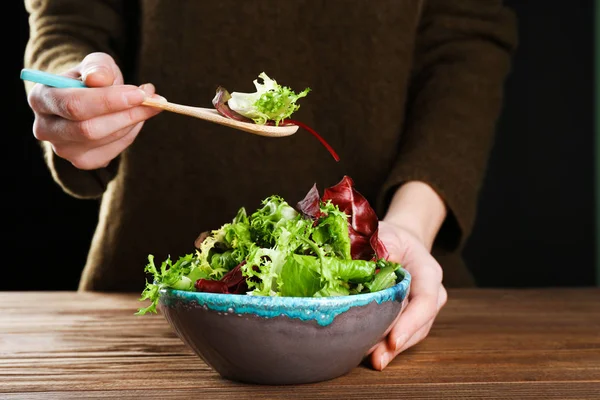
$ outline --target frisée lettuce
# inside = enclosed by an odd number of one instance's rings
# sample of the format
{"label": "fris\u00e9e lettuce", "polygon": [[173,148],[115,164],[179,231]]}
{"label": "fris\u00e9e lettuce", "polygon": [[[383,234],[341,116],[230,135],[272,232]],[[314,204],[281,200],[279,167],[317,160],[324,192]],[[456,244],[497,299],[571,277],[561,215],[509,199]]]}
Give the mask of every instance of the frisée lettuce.
{"label": "fris\u00e9e lettuce", "polygon": [[293,90],[288,87],[280,85],[275,80],[270,78],[266,73],[262,72],[258,76],[264,83],[260,83],[257,78],[253,82],[257,92],[249,93],[232,92],[227,102],[230,109],[247,118],[251,119],[257,124],[265,124],[269,121],[274,121],[275,125],[279,125],[281,121],[291,116],[300,106],[297,102],[300,98],[304,97],[309,93],[310,87],[297,94]]}
{"label": "fris\u00e9e lettuce", "polygon": [[293,206],[276,194],[262,200],[260,207],[249,215],[243,206],[231,221],[205,235],[194,252],[181,257],[174,263],[169,258],[156,267],[153,256],[149,255],[145,271],[152,275],[152,281],[147,283],[140,300],[151,300],[151,305],[139,309],[138,315],[155,312],[161,288],[170,288],[180,290],[262,296],[319,297],[342,296],[379,291],[393,286],[402,275],[402,265],[387,260],[388,254],[383,243],[378,238],[378,221],[375,213],[366,200],[354,187],[352,180],[346,176],[336,185],[326,189],[322,198],[315,184],[304,198]]}
{"label": "fris\u00e9e lettuce", "polygon": [[308,94],[312,89],[308,88],[297,94],[289,87],[280,85],[263,72],[258,75],[264,81],[260,84],[258,80],[253,81],[257,91],[252,93],[230,92],[222,86],[217,87],[212,103],[218,113],[223,117],[241,122],[264,125],[271,125],[280,126],[295,125],[302,128],[318,139],[336,161],[340,159],[338,155],[329,143],[311,127],[300,121],[288,118],[301,107],[296,101]]}

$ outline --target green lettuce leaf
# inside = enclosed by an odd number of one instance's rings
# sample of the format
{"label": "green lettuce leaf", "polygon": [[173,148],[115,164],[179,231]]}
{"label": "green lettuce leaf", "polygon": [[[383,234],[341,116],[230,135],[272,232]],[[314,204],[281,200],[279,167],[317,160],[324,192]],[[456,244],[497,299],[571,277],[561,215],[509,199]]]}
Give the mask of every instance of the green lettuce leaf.
{"label": "green lettuce leaf", "polygon": [[194,282],[187,276],[195,266],[196,262],[192,253],[179,258],[174,264],[169,257],[161,263],[160,269],[155,266],[153,254],[148,256],[148,262],[145,268],[145,272],[151,274],[153,278],[153,282],[146,281],[146,286],[141,295],[140,301],[147,300],[151,301],[150,305],[144,308],[140,308],[136,314],[141,315],[148,313],[157,313],[156,309],[159,297],[159,291],[164,288],[171,288],[179,290],[193,290],[194,286]]}
{"label": "green lettuce leaf", "polygon": [[332,282],[339,280],[352,283],[362,283],[369,282],[375,278],[376,263],[372,261],[360,260],[344,260],[332,257],[325,257],[323,260],[323,264],[322,275],[325,280]]}
{"label": "green lettuce leaf", "polygon": [[262,207],[257,210],[250,216],[249,220],[250,232],[252,236],[251,240],[261,247],[272,247],[283,232],[279,228],[286,224],[286,222],[295,219],[299,216],[298,212],[279,196],[270,196],[262,201]]}
{"label": "green lettuce leaf", "polygon": [[293,113],[299,109],[300,105],[296,104],[299,99],[306,96],[309,93],[310,87],[297,94],[293,90],[288,87],[280,85],[263,72],[258,75],[262,79],[263,83],[259,83],[257,79],[253,81],[257,91],[253,93],[248,93],[232,92],[227,102],[230,109],[246,117],[251,119],[257,124],[265,124],[269,121],[274,121],[277,126],[283,120],[290,117]]}
{"label": "green lettuce leaf", "polygon": [[351,260],[351,241],[349,235],[348,222],[349,216],[345,213],[339,210],[340,209],[329,201],[321,205],[320,210],[322,215],[318,220],[314,231],[311,238],[324,250],[325,254],[337,257],[346,260]]}
{"label": "green lettuce leaf", "polygon": [[401,268],[399,264],[391,262],[381,259],[377,263],[379,270],[372,281],[364,284],[369,290],[370,292],[374,292],[382,290],[391,287],[396,284],[399,272]]}
{"label": "green lettuce leaf", "polygon": [[[248,285],[252,290],[248,293],[252,295],[275,296],[280,295],[278,283],[282,269],[287,260],[294,254],[304,254],[317,247],[308,238],[313,230],[312,222],[294,211],[295,216],[285,211],[289,205],[281,203],[271,210],[274,212],[257,213],[251,216],[251,225],[255,227],[258,236],[262,237],[263,242],[272,243],[268,245],[260,245],[254,244],[246,260],[246,264],[242,268],[244,275],[248,277]],[[267,226],[272,227],[262,231]]]}
{"label": "green lettuce leaf", "polygon": [[289,257],[282,267],[278,282],[279,292],[280,296],[301,297],[311,297],[322,288],[322,284],[320,272],[320,262],[318,258],[310,256],[294,254]]}
{"label": "green lettuce leaf", "polygon": [[346,282],[338,280],[336,281],[331,281],[319,291],[314,294],[314,297],[323,297],[342,296],[346,296],[350,295],[351,291],[350,285]]}

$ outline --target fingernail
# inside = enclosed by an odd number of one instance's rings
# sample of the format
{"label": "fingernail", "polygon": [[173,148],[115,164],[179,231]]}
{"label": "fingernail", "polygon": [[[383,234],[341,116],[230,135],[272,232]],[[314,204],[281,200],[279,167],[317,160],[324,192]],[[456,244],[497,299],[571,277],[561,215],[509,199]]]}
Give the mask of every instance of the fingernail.
{"label": "fingernail", "polygon": [[390,360],[388,353],[384,353],[381,357],[380,362],[382,371],[385,367],[386,367]]}
{"label": "fingernail", "polygon": [[128,91],[124,93],[125,98],[128,105],[132,106],[141,104],[147,96],[147,95],[143,90],[139,89],[135,89],[135,90]]}
{"label": "fingernail", "polygon": [[161,102],[167,102],[167,99],[162,96],[155,94],[152,97],[152,98]]}
{"label": "fingernail", "polygon": [[404,344],[407,341],[408,337],[406,334],[400,334],[398,338],[397,338],[395,342],[394,349],[396,351],[400,350],[400,349]]}
{"label": "fingernail", "polygon": [[142,85],[141,84],[140,89],[143,90],[146,94],[150,95],[154,94],[155,90],[155,89],[154,85],[150,83],[147,83]]}
{"label": "fingernail", "polygon": [[85,80],[89,75],[94,74],[98,74],[107,75],[108,71],[106,67],[100,66],[95,66],[88,70],[89,71],[84,71],[82,78],[85,82]]}

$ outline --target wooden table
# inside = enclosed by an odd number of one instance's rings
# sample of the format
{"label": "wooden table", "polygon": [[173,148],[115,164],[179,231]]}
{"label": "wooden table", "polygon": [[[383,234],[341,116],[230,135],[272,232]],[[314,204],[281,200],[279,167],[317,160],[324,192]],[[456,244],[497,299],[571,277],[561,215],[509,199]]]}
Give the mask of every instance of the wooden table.
{"label": "wooden table", "polygon": [[534,399],[600,399],[600,288],[576,289],[450,290],[449,299],[427,339],[398,357],[382,373],[361,365],[346,376],[328,382],[295,386],[264,386],[239,384],[222,379],[196,356],[174,335],[161,315],[133,316],[139,306],[138,295],[50,292],[0,292],[0,399],[76,399],[99,398],[138,399],[235,399],[318,398],[329,399],[456,399],[497,398]]}

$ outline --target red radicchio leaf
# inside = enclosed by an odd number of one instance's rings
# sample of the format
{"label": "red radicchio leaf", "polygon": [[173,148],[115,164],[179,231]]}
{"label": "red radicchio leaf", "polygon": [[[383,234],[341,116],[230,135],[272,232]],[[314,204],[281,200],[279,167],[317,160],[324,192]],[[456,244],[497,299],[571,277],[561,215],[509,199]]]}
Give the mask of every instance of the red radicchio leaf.
{"label": "red radicchio leaf", "polygon": [[340,158],[331,145],[321,136],[313,129],[307,125],[299,121],[289,119],[283,120],[284,124],[289,124],[296,125],[306,130],[313,135],[316,139],[320,141],[323,146],[324,146],[334,159],[337,162],[339,162]]}
{"label": "red radicchio leaf", "polygon": [[227,101],[232,97],[227,90],[220,86],[216,90],[215,96],[212,101],[213,105],[218,112],[224,117],[232,119],[243,122],[254,123],[252,119],[245,117],[233,110],[227,105]]}
{"label": "red radicchio leaf", "polygon": [[[215,97],[213,98],[212,103],[219,114],[227,118],[233,119],[242,122],[255,123],[253,120],[242,115],[233,110],[228,106],[227,102],[231,97],[230,93],[223,87],[219,86],[216,91]],[[336,162],[340,160],[338,155],[330,144],[326,142],[324,138],[317,133],[314,129],[299,121],[288,119],[282,121],[280,125],[295,125],[306,130],[319,140],[332,156]],[[274,121],[267,121],[266,125],[275,125]]]}
{"label": "red radicchio leaf", "polygon": [[365,236],[358,233],[349,225],[349,236],[351,243],[351,255],[352,259],[357,260],[371,260],[373,257],[373,249],[370,243],[368,236]]}
{"label": "red radicchio leaf", "polygon": [[389,254],[384,244],[381,240],[378,235],[378,228],[373,234],[370,239],[370,244],[371,246],[374,250],[377,257],[378,258],[382,258],[387,260],[389,258]]}
{"label": "red radicchio leaf", "polygon": [[307,194],[304,199],[303,199],[297,203],[297,208],[301,213],[310,218],[314,219],[318,218],[321,214],[320,209],[320,197],[317,186],[318,185],[314,184]]}
{"label": "red radicchio leaf", "polygon": [[222,277],[219,281],[206,279],[198,279],[195,283],[195,288],[201,292],[219,293],[236,294],[243,294],[247,292],[248,288],[246,280],[242,273],[241,266],[245,264],[245,260]]}
{"label": "red radicchio leaf", "polygon": [[199,292],[220,293],[227,293],[228,289],[226,284],[220,281],[205,279],[198,279],[195,283],[195,287]]}
{"label": "red radicchio leaf", "polygon": [[355,189],[353,180],[349,176],[344,176],[342,180],[337,184],[324,190],[323,201],[331,200],[332,203],[338,206],[340,210],[350,216],[350,224],[349,231],[351,242],[351,251],[353,259],[373,259],[373,252],[377,258],[388,258],[388,253],[384,245],[380,240],[378,236],[378,218],[375,212],[368,202],[366,198]]}

